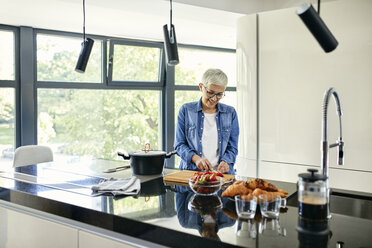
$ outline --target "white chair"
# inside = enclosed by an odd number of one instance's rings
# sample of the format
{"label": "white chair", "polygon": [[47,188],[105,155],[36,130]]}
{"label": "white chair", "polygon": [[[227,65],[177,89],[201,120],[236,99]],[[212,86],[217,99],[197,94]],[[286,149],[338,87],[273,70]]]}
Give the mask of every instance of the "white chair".
{"label": "white chair", "polygon": [[35,164],[45,162],[49,162],[53,161],[53,153],[50,147],[38,145],[29,145],[27,146],[23,146],[19,147],[15,150],[13,162],[13,167],[17,167],[22,166]]}

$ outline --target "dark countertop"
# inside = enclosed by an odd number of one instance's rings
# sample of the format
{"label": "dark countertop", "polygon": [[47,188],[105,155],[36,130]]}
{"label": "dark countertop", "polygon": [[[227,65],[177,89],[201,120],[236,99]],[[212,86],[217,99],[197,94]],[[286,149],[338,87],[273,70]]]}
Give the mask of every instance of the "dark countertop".
{"label": "dark countertop", "polygon": [[[198,247],[311,247],[311,242],[315,240],[318,248],[322,242],[334,248],[336,243],[341,241],[345,243],[346,247],[372,247],[372,220],[333,213],[328,226],[332,233],[318,239],[311,235],[300,233],[296,230],[298,219],[298,209],[294,206],[289,206],[281,212],[279,220],[272,220],[262,219],[258,214],[253,221],[237,221],[234,210],[235,204],[231,199],[217,197],[196,198],[189,188],[184,186],[165,186],[162,182],[162,175],[154,176],[141,176],[141,191],[138,196],[132,197],[92,196],[91,186],[97,183],[105,177],[131,177],[131,170],[125,170],[109,174],[102,173],[103,169],[123,165],[123,163],[97,160],[96,161],[72,163],[50,163],[0,170],[0,200],[34,209],[137,238],[171,247],[188,247],[192,244]],[[296,185],[292,183],[279,182],[269,180],[279,187],[289,191],[290,195],[296,191]],[[193,209],[190,201],[195,202],[203,201],[208,208],[200,210]],[[164,175],[177,171],[170,169],[164,169]],[[221,208],[212,208],[221,202]],[[275,230],[269,229],[276,226]]]}

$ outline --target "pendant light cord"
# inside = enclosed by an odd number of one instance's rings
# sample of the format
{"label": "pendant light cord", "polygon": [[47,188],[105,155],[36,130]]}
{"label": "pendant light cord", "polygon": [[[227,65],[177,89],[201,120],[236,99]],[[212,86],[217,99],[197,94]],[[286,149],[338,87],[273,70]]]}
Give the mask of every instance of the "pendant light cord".
{"label": "pendant light cord", "polygon": [[170,0],[170,28],[172,25],[172,0]]}
{"label": "pendant light cord", "polygon": [[85,42],[85,0],[83,0],[83,39]]}
{"label": "pendant light cord", "polygon": [[322,0],[318,0],[318,15],[320,15],[320,1]]}

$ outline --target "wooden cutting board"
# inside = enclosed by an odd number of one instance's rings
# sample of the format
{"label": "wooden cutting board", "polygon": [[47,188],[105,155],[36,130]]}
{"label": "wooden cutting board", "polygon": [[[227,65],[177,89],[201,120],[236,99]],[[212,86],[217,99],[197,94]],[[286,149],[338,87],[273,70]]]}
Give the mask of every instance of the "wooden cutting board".
{"label": "wooden cutting board", "polygon": [[[188,182],[189,178],[193,176],[196,171],[187,170],[183,170],[181,171],[164,176],[163,180],[164,180],[165,183],[170,184],[184,185],[188,185]],[[223,181],[224,183],[235,179],[235,176],[233,175],[228,174],[224,174]]]}

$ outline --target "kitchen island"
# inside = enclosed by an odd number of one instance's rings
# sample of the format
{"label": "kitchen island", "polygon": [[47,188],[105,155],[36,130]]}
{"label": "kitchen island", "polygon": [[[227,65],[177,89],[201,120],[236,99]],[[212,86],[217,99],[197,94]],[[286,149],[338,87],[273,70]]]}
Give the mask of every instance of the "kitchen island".
{"label": "kitchen island", "polygon": [[[98,183],[104,178],[131,177],[130,169],[109,174],[101,173],[104,169],[121,165],[124,163],[97,160],[93,162],[63,163],[47,163],[14,168],[7,168],[0,170],[0,247],[21,247],[22,233],[27,231],[29,236],[27,241],[30,246],[36,242],[33,238],[44,244],[37,247],[48,247],[48,236],[53,239],[54,235],[63,237],[59,241],[55,240],[54,247],[219,247],[310,247],[308,241],[314,241],[313,236],[300,233],[295,229],[298,223],[298,210],[296,206],[288,206],[282,210],[278,220],[263,219],[258,213],[253,221],[242,221],[236,218],[234,200],[218,197],[196,198],[193,192],[186,186],[164,185],[162,176],[175,172],[177,169],[165,169],[163,175],[151,176],[140,176],[141,188],[139,195],[132,197],[94,196],[90,187]],[[332,212],[332,217],[329,222],[330,233],[323,237],[317,247],[334,247],[343,243],[347,247],[372,247],[372,220],[368,218],[360,218]],[[296,184],[290,183],[270,181],[289,192],[289,202],[295,196]],[[58,225],[55,232],[44,222]],[[11,218],[16,213],[19,221]],[[31,225],[26,223],[31,215]],[[70,242],[66,246],[64,242]]]}

